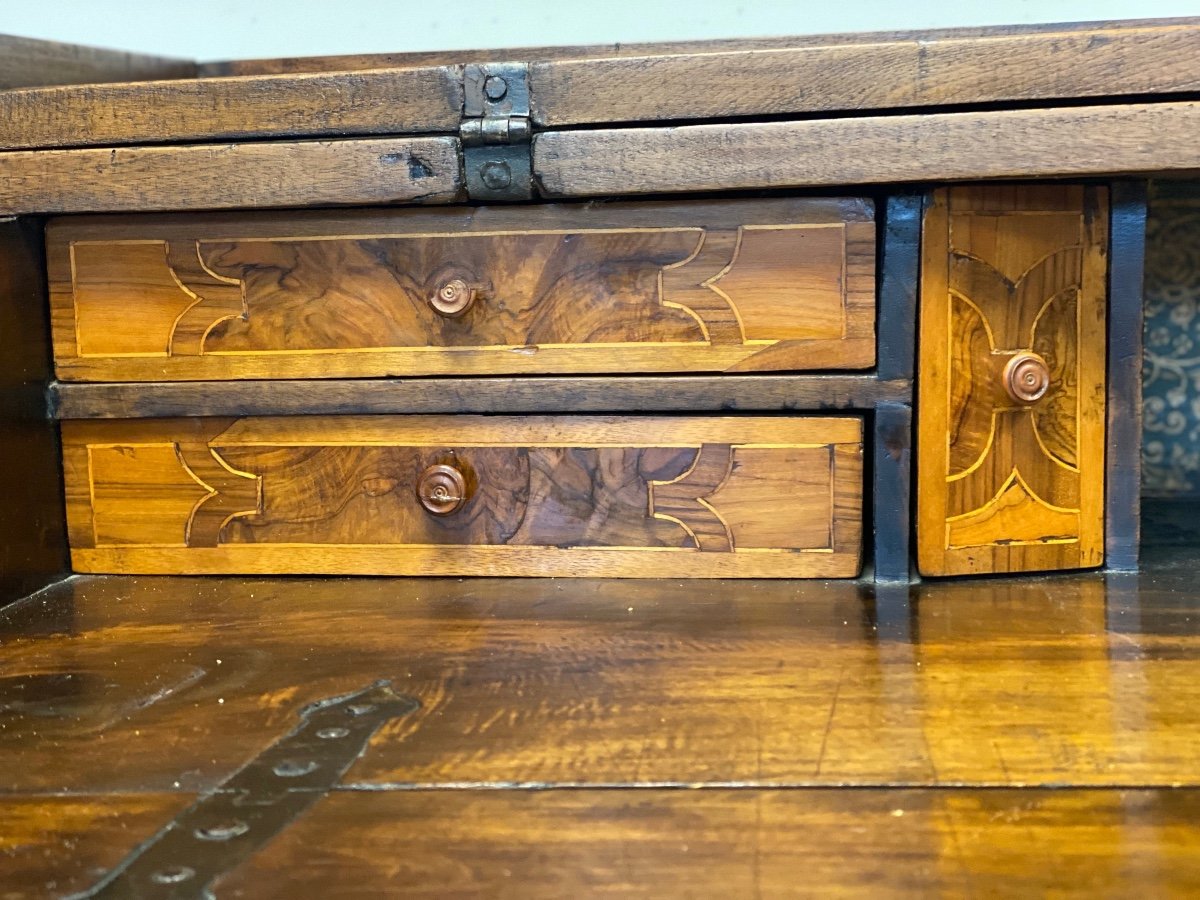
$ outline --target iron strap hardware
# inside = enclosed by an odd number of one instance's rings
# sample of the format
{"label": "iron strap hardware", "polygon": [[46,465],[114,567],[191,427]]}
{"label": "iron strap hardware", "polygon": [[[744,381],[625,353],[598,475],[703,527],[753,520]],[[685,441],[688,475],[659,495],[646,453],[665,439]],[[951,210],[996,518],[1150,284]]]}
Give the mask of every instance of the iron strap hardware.
{"label": "iron strap hardware", "polygon": [[494,201],[518,201],[532,199],[531,130],[528,67],[525,63],[503,62],[483,64],[469,64],[464,67],[464,118],[459,128],[468,196],[473,200]]}
{"label": "iron strap hardware", "polygon": [[147,842],[136,849],[97,885],[70,898],[145,898],[149,900],[205,900],[210,884],[245,860],[321,798],[326,796],[365,749],[370,737],[387,721],[413,713],[420,705],[416,699],[394,693],[385,680],[349,695],[330,698],[311,704],[300,711],[301,723],[215,789],[199,799]]}

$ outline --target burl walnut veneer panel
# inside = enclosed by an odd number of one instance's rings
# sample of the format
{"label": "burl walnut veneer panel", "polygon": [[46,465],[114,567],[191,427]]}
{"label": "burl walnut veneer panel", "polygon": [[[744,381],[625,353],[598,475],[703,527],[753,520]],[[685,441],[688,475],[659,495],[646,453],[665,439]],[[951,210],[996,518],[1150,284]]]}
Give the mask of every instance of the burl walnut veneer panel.
{"label": "burl walnut veneer panel", "polygon": [[857,418],[348,416],[64,422],[63,434],[69,532],[76,571],[126,573],[309,573],[665,576],[853,577],[860,567],[863,426]]}
{"label": "burl walnut veneer panel", "polygon": [[918,564],[922,574],[939,575],[1079,568],[1100,565],[1104,560],[1106,284],[1108,199],[1103,187],[957,187],[936,192],[924,222],[920,312]]}
{"label": "burl walnut veneer panel", "polygon": [[55,221],[47,237],[57,371],[63,380],[130,381],[523,373],[692,372],[863,369],[874,364],[875,222],[869,200],[774,199],[682,204],[590,205],[275,215],[152,216]]}

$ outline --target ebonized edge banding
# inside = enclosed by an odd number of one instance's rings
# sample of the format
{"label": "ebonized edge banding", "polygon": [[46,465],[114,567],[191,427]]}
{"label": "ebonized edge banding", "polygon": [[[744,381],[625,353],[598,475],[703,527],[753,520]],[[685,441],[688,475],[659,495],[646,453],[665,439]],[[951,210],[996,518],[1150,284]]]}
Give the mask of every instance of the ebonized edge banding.
{"label": "ebonized edge banding", "polygon": [[96,384],[55,382],[49,389],[51,410],[57,419],[154,418],[182,416],[241,416],[434,413],[687,412],[867,410],[882,402],[911,403],[911,380],[881,380],[869,374],[798,375],[575,377],[355,379]]}

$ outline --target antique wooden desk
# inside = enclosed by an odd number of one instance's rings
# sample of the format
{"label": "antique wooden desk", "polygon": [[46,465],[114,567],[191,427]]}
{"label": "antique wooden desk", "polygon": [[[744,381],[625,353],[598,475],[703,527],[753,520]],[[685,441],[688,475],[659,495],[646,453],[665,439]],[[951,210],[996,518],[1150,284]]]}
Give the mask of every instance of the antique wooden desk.
{"label": "antique wooden desk", "polygon": [[1181,20],[708,43],[190,64],[14,42],[0,106],[4,388],[4,591],[18,597],[70,571],[112,573],[536,575],[877,578],[1137,566],[1143,178],[1200,169],[1200,20]]}

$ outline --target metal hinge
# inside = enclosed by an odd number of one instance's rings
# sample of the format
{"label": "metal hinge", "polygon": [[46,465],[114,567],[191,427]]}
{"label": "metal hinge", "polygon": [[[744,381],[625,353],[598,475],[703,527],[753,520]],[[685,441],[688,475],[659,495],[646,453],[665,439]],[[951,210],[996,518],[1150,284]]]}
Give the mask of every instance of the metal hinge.
{"label": "metal hinge", "polygon": [[336,787],[350,766],[362,755],[373,735],[389,721],[413,713],[421,707],[416,698],[395,693],[385,680],[353,693],[320,700],[300,710],[300,724],[215,788],[201,796],[157,834],[137,847],[93,888],[71,896],[68,900],[103,900],[121,898],[174,900],[211,898],[210,885],[245,861]]}
{"label": "metal hinge", "polygon": [[464,69],[464,116],[460,129],[467,192],[470,199],[489,201],[516,201],[532,199],[531,130],[528,66],[524,63],[467,64]]}

